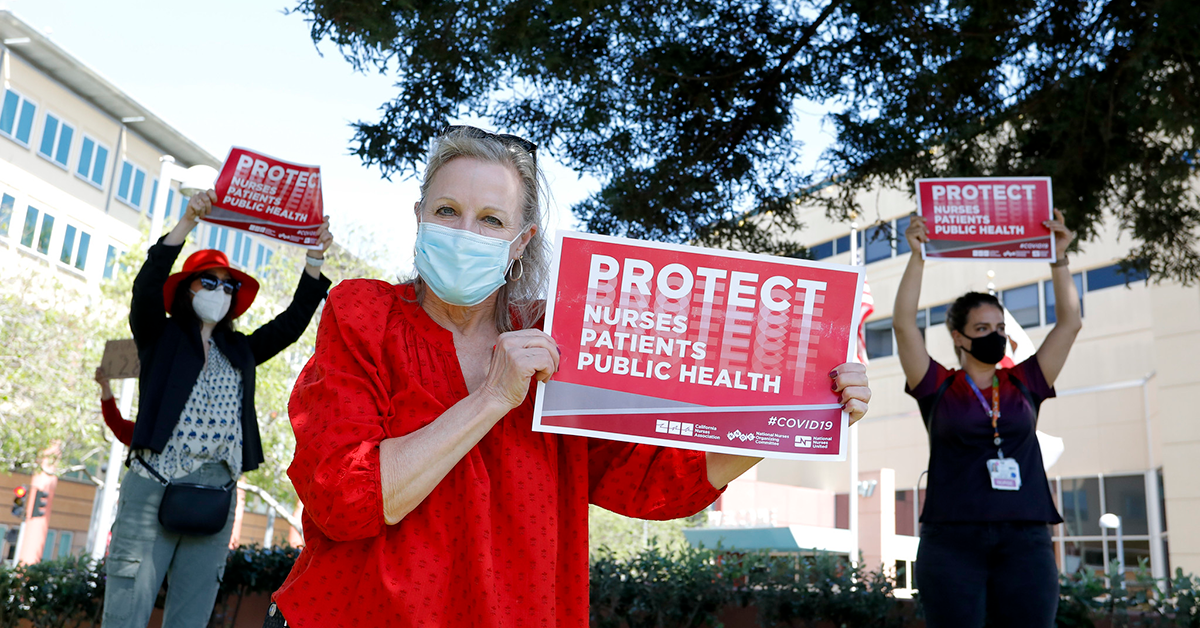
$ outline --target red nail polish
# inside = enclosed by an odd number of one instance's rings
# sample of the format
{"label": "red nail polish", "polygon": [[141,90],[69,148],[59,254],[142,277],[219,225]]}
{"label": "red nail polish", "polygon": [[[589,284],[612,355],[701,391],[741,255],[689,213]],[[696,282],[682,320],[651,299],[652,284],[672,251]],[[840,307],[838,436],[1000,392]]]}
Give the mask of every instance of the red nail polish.
{"label": "red nail polish", "polygon": [[834,371],[830,371],[829,376],[831,378],[836,378],[838,374],[836,370],[832,370]]}
{"label": "red nail polish", "polygon": [[833,392],[837,392],[837,385],[836,381],[832,381],[834,382],[831,382],[831,391]]}

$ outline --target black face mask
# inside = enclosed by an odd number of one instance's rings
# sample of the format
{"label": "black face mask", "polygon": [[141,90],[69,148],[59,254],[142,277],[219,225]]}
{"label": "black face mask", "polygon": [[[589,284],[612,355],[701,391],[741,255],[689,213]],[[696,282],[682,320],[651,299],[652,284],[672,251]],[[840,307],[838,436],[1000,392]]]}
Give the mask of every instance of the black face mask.
{"label": "black face mask", "polygon": [[1001,361],[1005,355],[1005,350],[1008,339],[997,331],[975,338],[965,336],[972,340],[971,349],[965,349],[969,354],[982,363],[993,365]]}

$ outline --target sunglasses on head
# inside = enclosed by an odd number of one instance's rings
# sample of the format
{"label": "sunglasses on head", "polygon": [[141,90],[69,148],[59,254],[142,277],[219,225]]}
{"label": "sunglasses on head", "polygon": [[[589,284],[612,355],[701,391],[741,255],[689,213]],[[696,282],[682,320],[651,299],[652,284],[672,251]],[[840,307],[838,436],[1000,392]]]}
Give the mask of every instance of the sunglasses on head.
{"label": "sunglasses on head", "polygon": [[468,125],[450,125],[445,128],[441,134],[443,136],[453,132],[461,132],[469,137],[482,139],[484,138],[495,139],[509,146],[516,146],[529,153],[531,157],[535,156],[537,145],[525,139],[515,135],[509,134],[500,134],[494,133]]}
{"label": "sunglasses on head", "polygon": [[199,278],[203,289],[211,291],[218,289],[219,287],[223,287],[226,294],[232,294],[241,287],[241,282],[233,279],[224,280],[212,274],[205,273],[200,275]]}

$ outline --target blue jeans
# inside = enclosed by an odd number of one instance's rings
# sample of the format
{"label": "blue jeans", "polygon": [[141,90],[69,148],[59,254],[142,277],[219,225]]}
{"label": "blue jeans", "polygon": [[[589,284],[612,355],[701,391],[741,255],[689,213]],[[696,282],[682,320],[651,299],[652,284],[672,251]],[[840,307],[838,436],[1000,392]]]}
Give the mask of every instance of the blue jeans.
{"label": "blue jeans", "polygon": [[919,599],[929,628],[1050,628],[1054,626],[1059,594],[1058,574],[1048,525],[1039,523],[1000,522],[996,523],[922,523],[917,558],[914,568]]}

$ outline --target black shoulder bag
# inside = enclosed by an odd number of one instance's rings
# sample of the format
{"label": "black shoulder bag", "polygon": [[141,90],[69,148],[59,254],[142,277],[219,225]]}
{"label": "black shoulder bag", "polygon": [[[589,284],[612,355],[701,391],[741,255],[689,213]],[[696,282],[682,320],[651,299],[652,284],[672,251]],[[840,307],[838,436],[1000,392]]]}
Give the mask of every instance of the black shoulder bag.
{"label": "black shoulder bag", "polygon": [[170,532],[191,536],[210,536],[222,530],[226,523],[236,480],[232,479],[224,486],[212,486],[199,484],[173,482],[163,477],[144,460],[139,453],[135,457],[165,489],[158,513],[158,519],[161,525]]}

